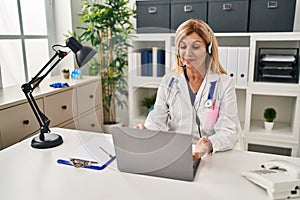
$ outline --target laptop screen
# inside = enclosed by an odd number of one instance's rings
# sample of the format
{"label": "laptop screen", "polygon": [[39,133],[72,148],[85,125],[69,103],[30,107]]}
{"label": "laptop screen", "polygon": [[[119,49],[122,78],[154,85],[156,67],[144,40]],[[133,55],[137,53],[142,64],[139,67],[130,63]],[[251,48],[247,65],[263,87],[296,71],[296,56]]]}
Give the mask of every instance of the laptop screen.
{"label": "laptop screen", "polygon": [[113,127],[112,130],[113,139],[117,160],[117,164],[120,171],[142,174],[173,178],[187,180],[192,180],[194,175],[192,153],[192,135],[176,133],[175,132],[159,131],[144,129],[136,129],[124,127]]}

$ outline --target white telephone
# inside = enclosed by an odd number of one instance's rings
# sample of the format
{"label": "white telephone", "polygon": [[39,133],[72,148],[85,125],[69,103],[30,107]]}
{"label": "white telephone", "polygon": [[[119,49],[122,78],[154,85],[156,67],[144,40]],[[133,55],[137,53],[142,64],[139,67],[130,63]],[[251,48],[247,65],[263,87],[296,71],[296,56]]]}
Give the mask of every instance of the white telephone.
{"label": "white telephone", "polygon": [[283,160],[273,160],[261,165],[261,169],[245,172],[242,173],[243,176],[254,183],[266,189],[269,196],[273,199],[284,199],[291,198],[300,197],[300,166],[298,166]]}

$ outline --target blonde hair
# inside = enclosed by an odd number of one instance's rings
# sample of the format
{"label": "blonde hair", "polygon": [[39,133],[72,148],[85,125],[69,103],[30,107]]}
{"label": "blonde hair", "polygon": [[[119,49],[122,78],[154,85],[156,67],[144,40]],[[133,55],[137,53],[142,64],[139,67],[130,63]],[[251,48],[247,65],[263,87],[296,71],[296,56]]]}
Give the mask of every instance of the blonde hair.
{"label": "blonde hair", "polygon": [[189,19],[181,24],[177,29],[175,37],[175,46],[176,62],[174,68],[174,70],[182,74],[183,70],[183,69],[180,65],[179,44],[183,38],[184,37],[189,35],[195,32],[196,33],[206,42],[206,49],[211,43],[212,47],[210,56],[207,52],[206,61],[207,71],[212,73],[227,74],[225,70],[221,65],[218,58],[218,45],[217,40],[211,28],[204,21],[200,20],[193,19]]}

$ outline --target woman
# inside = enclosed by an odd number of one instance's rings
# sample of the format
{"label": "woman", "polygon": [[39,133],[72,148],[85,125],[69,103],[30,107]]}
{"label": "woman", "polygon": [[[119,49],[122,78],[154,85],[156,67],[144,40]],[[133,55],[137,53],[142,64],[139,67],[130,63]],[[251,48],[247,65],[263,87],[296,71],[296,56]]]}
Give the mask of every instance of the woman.
{"label": "woman", "polygon": [[218,59],[218,50],[217,41],[211,28],[205,22],[198,20],[190,19],[179,26],[176,32],[175,41],[176,62],[174,71],[170,74],[164,76],[158,90],[154,109],[148,116],[144,124],[137,125],[140,128],[145,128],[157,130],[163,130],[174,131],[193,135],[193,142],[197,145],[192,158],[197,159],[208,153],[212,152],[229,150],[233,148],[237,141],[238,122],[236,97],[234,84],[234,80],[226,74]]}

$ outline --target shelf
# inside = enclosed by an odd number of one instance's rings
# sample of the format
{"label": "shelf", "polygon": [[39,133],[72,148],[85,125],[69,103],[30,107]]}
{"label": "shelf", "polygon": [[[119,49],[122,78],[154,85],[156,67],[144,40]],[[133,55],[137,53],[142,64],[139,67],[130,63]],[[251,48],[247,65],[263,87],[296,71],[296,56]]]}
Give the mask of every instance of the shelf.
{"label": "shelf", "polygon": [[133,78],[132,76],[132,81],[130,82],[130,86],[133,87],[150,88],[158,88],[158,87],[160,83],[162,78],[160,77],[156,77],[140,76],[134,76]]}
{"label": "shelf", "polygon": [[291,136],[292,134],[293,133],[289,123],[281,122],[274,122],[274,126],[272,130],[269,132],[266,131],[264,127],[264,121],[258,120],[252,120],[252,121],[250,129],[250,134],[255,133],[267,135],[278,136]]}
{"label": "shelf", "polygon": [[300,94],[300,86],[299,84],[285,83],[280,83],[262,82],[250,82],[252,83],[248,83],[248,91],[249,93],[258,94],[262,93],[263,94],[273,95],[284,96],[296,96]]}
{"label": "shelf", "polygon": [[250,132],[245,135],[250,139],[262,140],[275,141],[285,143],[297,144],[298,143],[293,136],[293,133],[291,128],[289,124],[288,123],[278,122],[274,122],[274,126],[272,130],[269,132],[266,131],[264,127],[264,121],[254,120],[256,121],[252,121],[250,129]]}
{"label": "shelf", "polygon": [[[287,125],[285,126],[290,128],[292,130],[283,130],[281,131],[286,131],[291,133],[297,129],[295,125],[295,124],[297,117],[296,106],[297,108],[298,102],[297,104],[298,99],[297,97],[287,96],[278,96],[266,95],[267,91],[265,91],[265,94],[258,94],[260,95],[252,94],[247,94],[251,97],[250,122],[250,127],[249,131],[252,132],[253,128],[257,127],[261,127],[262,131],[263,129],[263,120],[264,122],[263,114],[265,109],[269,107],[272,107],[276,109],[277,115],[275,121],[278,122],[282,122]],[[257,121],[261,121],[261,122],[259,126],[257,125]],[[257,131],[257,129],[253,130]],[[282,128],[281,126],[278,127]]]}
{"label": "shelf", "polygon": [[261,33],[253,33],[251,34],[252,40],[259,41],[287,41],[300,40],[300,36],[299,32],[263,32]]}

